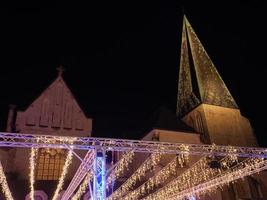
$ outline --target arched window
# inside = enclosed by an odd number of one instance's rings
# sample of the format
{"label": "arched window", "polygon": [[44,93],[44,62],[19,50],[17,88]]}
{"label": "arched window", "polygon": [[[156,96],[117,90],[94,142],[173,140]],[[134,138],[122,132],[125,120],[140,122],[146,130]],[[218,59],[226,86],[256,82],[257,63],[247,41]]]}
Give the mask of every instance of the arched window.
{"label": "arched window", "polygon": [[36,174],[36,179],[39,180],[58,180],[61,174],[65,161],[65,159],[66,155],[64,150],[58,149],[40,149],[38,153],[37,167]]}

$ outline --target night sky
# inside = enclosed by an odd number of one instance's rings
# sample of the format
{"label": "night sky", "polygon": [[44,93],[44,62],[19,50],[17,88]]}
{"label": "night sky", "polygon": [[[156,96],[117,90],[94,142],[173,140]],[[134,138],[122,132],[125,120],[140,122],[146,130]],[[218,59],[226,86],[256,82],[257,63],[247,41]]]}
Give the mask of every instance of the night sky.
{"label": "night sky", "polygon": [[267,146],[267,142],[264,137],[267,132],[266,123],[267,86],[266,47],[266,12],[266,5],[265,1],[256,0],[243,2],[239,1],[228,3],[224,1],[184,1],[165,0],[155,1],[135,1],[112,1],[62,2],[56,1],[52,3],[42,2],[36,3],[24,1],[20,4],[6,4],[0,8],[1,32],[0,46],[1,50],[0,59],[1,72],[0,77],[0,121],[1,131],[5,129],[8,107],[8,103],[16,104],[21,109],[26,108],[57,76],[56,68],[60,63],[65,67],[64,78],[87,115],[93,118],[94,136],[139,138],[145,122],[153,112],[164,106],[175,112],[179,62],[183,9],[189,20],[240,108],[243,115],[250,119],[261,146]]}

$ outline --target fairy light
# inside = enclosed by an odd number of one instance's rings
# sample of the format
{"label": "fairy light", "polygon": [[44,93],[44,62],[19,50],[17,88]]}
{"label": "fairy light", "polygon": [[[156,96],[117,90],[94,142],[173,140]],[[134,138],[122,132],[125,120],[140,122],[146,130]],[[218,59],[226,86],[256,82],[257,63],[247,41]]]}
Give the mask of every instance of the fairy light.
{"label": "fairy light", "polygon": [[177,167],[184,167],[185,164],[188,163],[189,159],[189,147],[186,145],[181,145],[180,147],[181,153],[173,159],[162,169],[156,174],[148,179],[147,181],[140,186],[135,190],[131,192],[123,198],[126,200],[137,199],[141,196],[157,187],[161,184],[165,182],[171,175],[175,175],[176,173]]}
{"label": "fairy light", "polygon": [[[68,153],[61,175],[58,182],[56,190],[53,196],[52,200],[57,200],[59,195],[59,193],[63,186],[65,177],[68,172],[69,167],[72,162],[72,157],[73,155],[72,150],[69,150]],[[70,144],[74,144],[73,143],[76,139],[77,138],[72,139],[74,138],[67,138],[65,137],[62,139],[65,143],[67,139],[67,142]],[[73,149],[73,146],[71,145],[70,148]]]}
{"label": "fairy light", "polygon": [[90,170],[86,176],[84,180],[80,186],[78,190],[75,195],[70,199],[73,200],[79,200],[82,195],[83,195],[86,190],[86,189],[90,183],[91,180],[93,176],[93,172]]}
{"label": "fairy light", "polygon": [[146,172],[149,170],[153,170],[154,168],[159,162],[161,158],[162,154],[158,153],[154,153],[146,159],[144,163],[140,166],[139,167],[126,182],[125,182],[114,192],[106,199],[108,200],[112,200],[119,199],[124,195],[135,185],[136,185],[137,181],[140,181],[142,177],[144,177]]}
{"label": "fairy light", "polygon": [[0,182],[2,189],[2,190],[4,194],[6,199],[9,200],[14,200],[10,191],[6,178],[1,162],[0,163]]}
{"label": "fairy light", "polygon": [[114,169],[110,174],[107,179],[106,186],[106,187],[108,190],[113,181],[120,177],[127,168],[128,171],[128,167],[130,163],[132,163],[134,155],[134,151],[130,151],[130,152],[123,154],[121,159],[116,163],[116,167]]}
{"label": "fairy light", "polygon": [[123,198],[126,200],[139,199],[143,194],[147,193],[157,187],[162,183],[167,180],[170,176],[175,174],[176,173],[176,169],[178,164],[178,160],[176,156],[175,157],[171,162],[170,162],[161,170],[154,176],[149,178],[149,179],[135,190],[131,192]]}
{"label": "fairy light", "polygon": [[[216,177],[220,177],[226,175],[230,175],[236,171],[240,170],[245,167],[251,167],[247,169],[249,169],[254,167],[258,165],[257,163],[262,162],[263,158],[252,159],[248,159],[238,164],[233,167],[227,166],[225,172],[220,169],[212,169],[207,166],[207,162],[206,158],[203,158],[196,163],[187,171],[182,174],[162,188],[156,192],[151,194],[147,196],[144,200],[149,200],[169,198],[171,196],[176,196],[178,192],[186,191],[190,188],[195,188],[202,184],[210,180],[216,179]],[[230,164],[236,159],[230,156],[228,156],[220,161],[225,162]],[[222,188],[224,181],[221,185],[216,183],[217,188],[213,187],[208,187],[208,192],[215,192],[218,188]],[[184,197],[188,197],[196,194],[194,189],[192,189],[190,193],[186,193]],[[243,178],[246,175],[244,174]]]}
{"label": "fairy light", "polygon": [[34,181],[35,183],[34,176],[35,168],[35,164],[37,149],[36,149],[32,147],[31,149],[30,158],[30,175],[29,173],[30,181],[30,199],[33,200],[34,200]]}
{"label": "fairy light", "polygon": [[233,169],[223,175],[202,184],[187,189],[181,192],[172,195],[170,199],[173,200],[181,200],[185,198],[190,196],[195,195],[199,196],[207,192],[212,192],[218,189],[221,189],[223,186],[235,181],[263,170],[267,168],[267,161],[261,158],[256,158],[258,159],[249,159],[249,160],[238,165],[233,172]]}

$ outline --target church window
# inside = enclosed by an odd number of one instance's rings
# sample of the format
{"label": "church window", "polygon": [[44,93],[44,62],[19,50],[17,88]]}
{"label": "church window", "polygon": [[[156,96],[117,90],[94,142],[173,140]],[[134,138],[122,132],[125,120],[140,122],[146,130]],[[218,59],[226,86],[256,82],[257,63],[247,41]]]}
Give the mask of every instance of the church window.
{"label": "church window", "polygon": [[76,113],[76,124],[75,127],[76,125],[76,130],[83,130],[83,124],[81,111],[78,112],[80,113]]}
{"label": "church window", "polygon": [[55,104],[54,109],[52,116],[52,127],[59,128],[60,126],[60,118],[61,120],[60,115],[61,111],[60,106],[56,105]]}
{"label": "church window", "polygon": [[48,126],[49,114],[49,100],[47,99],[45,99],[42,104],[41,110],[40,121],[40,126]]}
{"label": "church window", "polygon": [[36,174],[36,179],[39,180],[58,180],[61,174],[65,161],[65,151],[60,149],[40,149],[38,153],[38,158]]}
{"label": "church window", "polygon": [[35,121],[35,113],[36,113],[33,106],[32,106],[29,111],[27,117],[26,121],[26,125],[34,126],[36,122]]}
{"label": "church window", "polygon": [[62,84],[58,84],[56,88],[56,105],[60,105],[62,100],[62,96],[63,90]]}
{"label": "church window", "polygon": [[71,102],[67,102],[65,103],[64,116],[64,128],[72,128],[71,124],[72,120],[72,106]]}

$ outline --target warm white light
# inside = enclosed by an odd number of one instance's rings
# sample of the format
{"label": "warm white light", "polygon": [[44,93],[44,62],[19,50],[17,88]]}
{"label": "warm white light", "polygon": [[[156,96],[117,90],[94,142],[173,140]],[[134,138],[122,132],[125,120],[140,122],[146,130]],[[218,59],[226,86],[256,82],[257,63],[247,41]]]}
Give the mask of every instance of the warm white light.
{"label": "warm white light", "polygon": [[30,199],[33,200],[34,200],[34,181],[35,183],[34,179],[35,165],[35,164],[37,149],[36,149],[32,147],[31,149],[30,158],[30,175],[29,173],[30,181]]}
{"label": "warm white light", "polygon": [[126,168],[127,170],[130,163],[132,163],[134,155],[134,151],[130,151],[130,152],[123,154],[121,159],[116,164],[116,166],[110,174],[107,179],[106,188],[109,189],[109,187],[116,179],[122,175]]}
{"label": "warm white light", "polygon": [[74,196],[73,196],[71,200],[79,200],[80,198],[86,190],[86,189],[90,183],[91,180],[93,176],[93,172],[90,170],[86,176],[84,180],[80,186],[78,190]]}
{"label": "warm white light", "polygon": [[68,171],[68,169],[72,161],[72,155],[73,157],[72,151],[69,151],[67,155],[67,157],[65,163],[63,167],[62,173],[59,180],[56,190],[53,196],[52,200],[58,200],[59,193],[61,190],[62,189],[65,177]]}
{"label": "warm white light", "polygon": [[7,183],[6,176],[5,176],[3,168],[1,162],[0,163],[0,182],[2,189],[2,190],[4,194],[6,199],[9,200],[14,200],[11,193]]}

